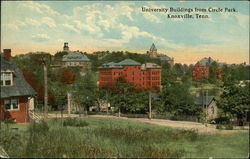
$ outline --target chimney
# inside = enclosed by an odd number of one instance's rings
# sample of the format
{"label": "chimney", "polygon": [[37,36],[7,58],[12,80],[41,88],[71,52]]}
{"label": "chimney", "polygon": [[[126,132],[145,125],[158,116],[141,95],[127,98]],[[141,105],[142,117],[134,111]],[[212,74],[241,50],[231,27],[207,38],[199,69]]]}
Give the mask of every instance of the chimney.
{"label": "chimney", "polygon": [[9,61],[11,58],[11,49],[3,49],[3,56],[5,60]]}

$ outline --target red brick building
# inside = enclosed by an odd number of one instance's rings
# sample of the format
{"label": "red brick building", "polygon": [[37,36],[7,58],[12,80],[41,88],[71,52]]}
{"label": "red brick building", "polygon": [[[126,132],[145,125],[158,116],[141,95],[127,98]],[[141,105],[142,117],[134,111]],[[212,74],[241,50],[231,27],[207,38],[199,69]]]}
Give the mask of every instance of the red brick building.
{"label": "red brick building", "polygon": [[[212,62],[214,62],[214,60],[210,57],[208,58],[204,58],[196,63],[192,72],[192,79],[193,81],[200,80],[205,80],[209,78],[209,67]],[[220,67],[217,67],[216,70],[216,78],[220,80],[222,80],[222,71]],[[218,63],[219,65],[223,65],[223,63]]]}
{"label": "red brick building", "polygon": [[35,94],[36,94],[32,87],[26,82],[21,71],[16,65],[11,62],[11,50],[9,49],[4,49],[4,52],[2,56],[1,54],[1,88],[0,109],[0,119],[3,120],[10,119],[14,120],[19,123],[29,122],[29,114],[28,114],[30,107],[34,107],[33,98]]}
{"label": "red brick building", "polygon": [[108,88],[110,89],[115,88],[118,79],[123,78],[127,82],[134,86],[135,88],[140,89],[160,89],[161,83],[161,67],[156,64],[152,63],[146,63],[141,65],[141,64],[135,61],[130,59],[127,59],[117,63],[112,62],[104,64],[100,67],[99,68],[99,88]]}
{"label": "red brick building", "polygon": [[203,80],[208,79],[209,75],[209,66],[204,66],[199,63],[197,63],[194,67],[193,71],[192,72],[192,80],[194,81],[199,80]]}

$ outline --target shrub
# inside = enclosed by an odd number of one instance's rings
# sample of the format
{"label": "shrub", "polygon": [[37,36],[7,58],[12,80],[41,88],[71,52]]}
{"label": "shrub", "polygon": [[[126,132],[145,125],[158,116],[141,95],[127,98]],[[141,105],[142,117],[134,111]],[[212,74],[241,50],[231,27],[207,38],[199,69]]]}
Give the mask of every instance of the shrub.
{"label": "shrub", "polygon": [[215,118],[214,120],[216,124],[228,124],[230,120],[229,117],[218,117],[220,118]]}
{"label": "shrub", "polygon": [[71,126],[82,127],[90,125],[85,121],[81,119],[75,118],[66,118],[63,122],[63,126]]}
{"label": "shrub", "polygon": [[15,124],[16,123],[14,119],[7,119],[3,121],[5,122],[3,123],[8,124]]}
{"label": "shrub", "polygon": [[220,125],[216,125],[216,129],[222,129],[222,125],[218,124]]}
{"label": "shrub", "polygon": [[229,125],[225,125],[225,129],[228,130],[233,130],[233,126],[228,124]]}

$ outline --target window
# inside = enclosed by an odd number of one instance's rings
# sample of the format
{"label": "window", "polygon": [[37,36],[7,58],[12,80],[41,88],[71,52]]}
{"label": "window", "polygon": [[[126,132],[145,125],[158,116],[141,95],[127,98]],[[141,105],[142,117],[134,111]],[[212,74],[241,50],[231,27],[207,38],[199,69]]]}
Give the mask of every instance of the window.
{"label": "window", "polygon": [[5,75],[5,85],[8,86],[6,85],[11,85],[11,72],[6,72]]}
{"label": "window", "polygon": [[8,86],[13,85],[13,77],[12,79],[13,75],[12,72],[1,72],[1,86]]}
{"label": "window", "polygon": [[8,110],[6,111],[11,110],[19,110],[19,106],[18,99],[13,99],[9,100],[4,100],[5,108],[5,110]]}
{"label": "window", "polygon": [[1,72],[1,86],[3,86],[3,74],[5,73]]}
{"label": "window", "polygon": [[10,100],[5,100],[4,102],[5,106],[5,110],[10,110],[11,108]]}
{"label": "window", "polygon": [[18,100],[16,99],[12,99],[11,101],[12,109],[14,110],[19,109],[18,104]]}

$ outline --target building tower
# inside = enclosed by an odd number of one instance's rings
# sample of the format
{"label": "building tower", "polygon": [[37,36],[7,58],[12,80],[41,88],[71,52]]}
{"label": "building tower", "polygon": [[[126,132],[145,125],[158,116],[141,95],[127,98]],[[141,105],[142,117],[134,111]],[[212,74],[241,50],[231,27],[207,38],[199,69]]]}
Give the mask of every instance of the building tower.
{"label": "building tower", "polygon": [[157,49],[154,44],[154,42],[151,46],[149,51],[150,57],[154,57],[153,58],[157,57]]}
{"label": "building tower", "polygon": [[68,42],[64,42],[64,44],[63,51],[69,52],[67,51],[69,51]]}

